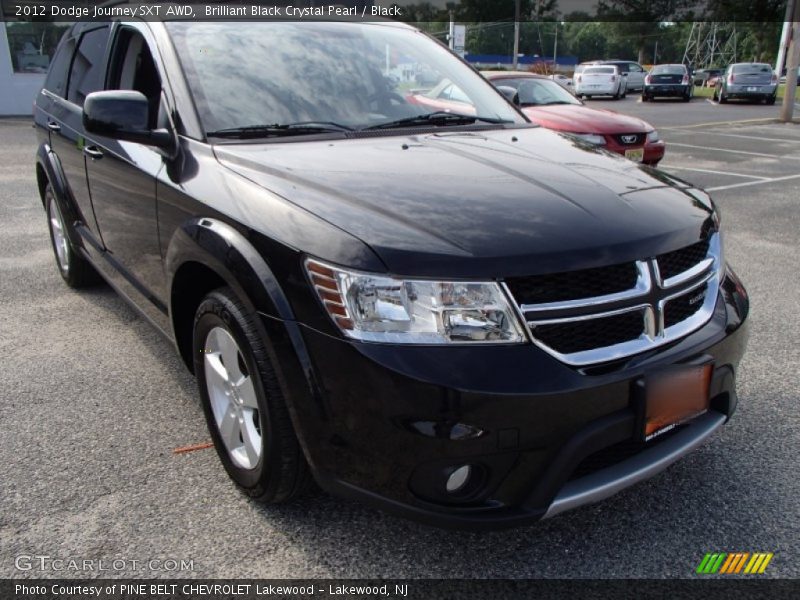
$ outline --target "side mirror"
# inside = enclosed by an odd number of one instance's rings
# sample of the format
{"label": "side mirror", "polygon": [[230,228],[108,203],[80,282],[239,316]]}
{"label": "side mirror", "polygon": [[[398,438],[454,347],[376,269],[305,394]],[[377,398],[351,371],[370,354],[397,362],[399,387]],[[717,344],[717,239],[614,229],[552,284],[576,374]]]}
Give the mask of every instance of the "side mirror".
{"label": "side mirror", "polygon": [[621,74],[623,77],[627,77],[629,74],[628,72],[624,72]]}
{"label": "side mirror", "polygon": [[142,92],[122,90],[91,92],[84,101],[83,114],[83,125],[87,132],[119,140],[130,141],[161,148],[166,148],[174,145],[173,135],[166,129],[149,130],[149,102]]}
{"label": "side mirror", "polygon": [[503,86],[501,85],[496,87],[508,100],[517,105],[519,105],[519,97],[515,88],[508,86]]}

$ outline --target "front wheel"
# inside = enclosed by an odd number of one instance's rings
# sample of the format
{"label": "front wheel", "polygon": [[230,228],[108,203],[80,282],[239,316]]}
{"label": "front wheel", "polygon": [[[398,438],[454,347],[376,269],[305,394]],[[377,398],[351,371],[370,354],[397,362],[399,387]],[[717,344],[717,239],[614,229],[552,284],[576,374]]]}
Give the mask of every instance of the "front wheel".
{"label": "front wheel", "polygon": [[257,501],[272,504],[290,501],[305,491],[311,482],[308,466],[297,439],[277,376],[268,354],[265,341],[256,325],[256,315],[249,311],[229,288],[221,288],[206,295],[196,312],[193,337],[194,365],[201,399],[209,430],[219,457],[228,474],[243,492]]}

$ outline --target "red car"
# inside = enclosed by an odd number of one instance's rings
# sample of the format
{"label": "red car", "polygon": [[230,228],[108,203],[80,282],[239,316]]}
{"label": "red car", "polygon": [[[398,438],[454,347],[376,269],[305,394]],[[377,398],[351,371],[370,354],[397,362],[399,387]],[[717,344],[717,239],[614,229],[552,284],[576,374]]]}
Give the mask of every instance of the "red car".
{"label": "red car", "polygon": [[[516,72],[489,71],[482,74],[518,105],[531,121],[546,128],[570,134],[636,161],[655,166],[663,157],[665,152],[665,143],[659,139],[658,133],[649,123],[637,118],[623,115],[612,111],[587,107],[570,93],[548,78],[530,73]],[[407,101],[437,110],[467,114],[474,114],[474,109],[465,94],[449,80],[442,80],[428,92],[411,94]]]}
{"label": "red car", "polygon": [[665,142],[659,138],[658,132],[648,123],[637,118],[620,114],[613,111],[588,107],[559,85],[545,77],[530,73],[491,71],[482,74],[508,96],[513,98],[530,120],[546,128],[576,135],[583,139],[634,160],[655,166],[665,155]]}

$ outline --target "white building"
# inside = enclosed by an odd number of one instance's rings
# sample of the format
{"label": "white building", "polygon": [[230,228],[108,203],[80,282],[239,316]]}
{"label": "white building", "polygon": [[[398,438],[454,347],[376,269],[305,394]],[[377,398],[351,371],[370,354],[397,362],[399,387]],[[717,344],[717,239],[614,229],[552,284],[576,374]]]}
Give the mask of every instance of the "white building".
{"label": "white building", "polygon": [[64,28],[63,24],[0,23],[0,116],[22,116],[31,115],[34,98],[43,84],[46,71],[56,45]]}

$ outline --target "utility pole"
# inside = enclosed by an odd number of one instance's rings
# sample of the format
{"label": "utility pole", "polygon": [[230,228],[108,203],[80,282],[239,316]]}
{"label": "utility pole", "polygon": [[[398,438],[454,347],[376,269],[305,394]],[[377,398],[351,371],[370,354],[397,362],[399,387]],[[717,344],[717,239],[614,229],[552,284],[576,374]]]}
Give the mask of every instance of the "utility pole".
{"label": "utility pole", "polygon": [[786,54],[791,36],[792,26],[792,22],[793,4],[792,0],[787,0],[784,19],[775,69],[779,76],[783,69],[786,58]]}
{"label": "utility pole", "polygon": [[554,74],[557,70],[558,67],[557,58],[558,32],[559,24],[556,20],[555,27],[555,37],[554,41],[553,60],[553,72]]}
{"label": "utility pole", "polygon": [[[792,122],[794,106],[796,95],[798,68],[800,64],[800,0],[788,0],[793,4],[792,17],[792,23],[791,27],[792,31],[790,44],[788,48],[786,84],[780,118],[784,122]],[[780,77],[780,71],[777,76]]]}
{"label": "utility pole", "polygon": [[451,8],[449,11],[449,25],[448,44],[450,49],[453,50],[455,42],[455,29],[454,12]]}
{"label": "utility pole", "polygon": [[513,55],[512,64],[515,71],[518,69],[519,41],[520,33],[520,0],[515,0],[514,34]]}

